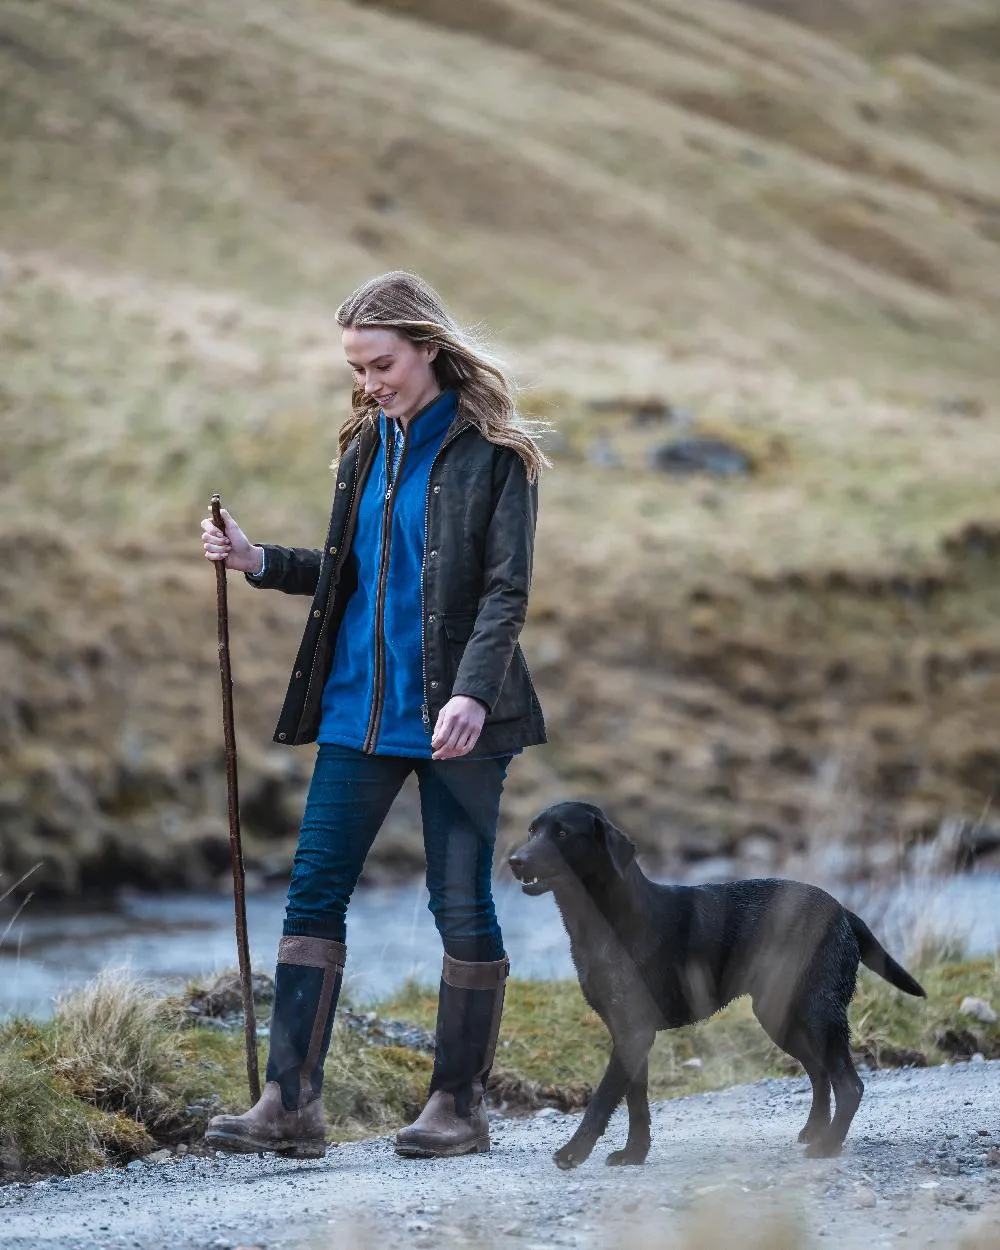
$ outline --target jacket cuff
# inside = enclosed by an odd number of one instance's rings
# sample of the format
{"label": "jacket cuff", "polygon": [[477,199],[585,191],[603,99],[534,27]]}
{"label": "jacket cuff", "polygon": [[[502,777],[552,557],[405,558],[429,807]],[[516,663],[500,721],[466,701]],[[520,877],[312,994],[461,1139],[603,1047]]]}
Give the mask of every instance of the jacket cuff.
{"label": "jacket cuff", "polygon": [[255,574],[244,573],[245,581],[250,585],[256,588],[266,588],[267,584],[267,576],[270,563],[268,549],[267,545],[261,545],[263,552],[263,559],[262,566],[259,572]]}
{"label": "jacket cuff", "polygon": [[451,693],[451,697],[459,696],[470,697],[483,705],[488,715],[491,714],[499,696],[501,690],[491,691],[478,687],[472,690],[466,686],[461,687],[455,686]]}

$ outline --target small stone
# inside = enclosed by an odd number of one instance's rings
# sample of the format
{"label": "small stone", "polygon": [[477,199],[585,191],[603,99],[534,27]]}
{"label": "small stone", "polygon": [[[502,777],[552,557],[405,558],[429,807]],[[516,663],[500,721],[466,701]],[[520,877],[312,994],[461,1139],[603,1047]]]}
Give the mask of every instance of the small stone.
{"label": "small stone", "polygon": [[173,1152],[168,1149],[160,1149],[150,1153],[146,1158],[146,1162],[157,1164],[172,1161],[174,1157]]}
{"label": "small stone", "polygon": [[560,1112],[555,1108],[549,1107],[545,1107],[538,1110],[534,1113],[534,1118],[543,1119],[548,1119],[560,1115]]}
{"label": "small stone", "polygon": [[697,1057],[693,1057],[682,1062],[680,1066],[685,1069],[697,1070],[703,1068],[703,1062],[701,1058]]}
{"label": "small stone", "polygon": [[877,1202],[876,1195],[870,1188],[862,1186],[857,1189],[855,1193],[855,1204],[861,1208],[874,1208]]}
{"label": "small stone", "polygon": [[986,1061],[984,1053],[978,1051],[970,1056],[969,1063],[978,1064],[985,1063]]}
{"label": "small stone", "polygon": [[968,1016],[988,1025],[996,1024],[998,1020],[997,1014],[990,1004],[984,999],[975,997],[967,997],[962,1000],[959,1009],[961,1014]]}
{"label": "small stone", "polygon": [[987,1152],[987,1164],[991,1167],[1000,1167],[1000,1148],[994,1147]]}
{"label": "small stone", "polygon": [[652,468],[676,476],[689,476],[698,472],[725,477],[746,475],[752,472],[753,466],[749,456],[740,448],[721,439],[709,437],[687,437],[666,443],[654,449],[650,454],[649,460]]}

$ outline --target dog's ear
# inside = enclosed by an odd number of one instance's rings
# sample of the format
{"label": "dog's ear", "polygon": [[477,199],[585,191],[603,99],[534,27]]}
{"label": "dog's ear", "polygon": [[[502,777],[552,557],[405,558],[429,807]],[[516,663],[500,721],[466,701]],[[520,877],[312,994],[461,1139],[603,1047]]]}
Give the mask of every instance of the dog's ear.
{"label": "dog's ear", "polygon": [[635,857],[636,849],[635,844],[603,814],[598,820],[598,827],[613,867],[619,875],[624,875],[625,870]]}

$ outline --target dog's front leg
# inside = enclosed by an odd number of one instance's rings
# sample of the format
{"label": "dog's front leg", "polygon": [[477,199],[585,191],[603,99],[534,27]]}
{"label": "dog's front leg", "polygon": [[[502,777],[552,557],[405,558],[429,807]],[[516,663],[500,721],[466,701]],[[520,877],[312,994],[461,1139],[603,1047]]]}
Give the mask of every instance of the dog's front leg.
{"label": "dog's front leg", "polygon": [[640,1069],[628,1084],[625,1095],[629,1114],[629,1129],[625,1147],[608,1155],[606,1162],[609,1166],[640,1165],[645,1162],[651,1144],[650,1111],[648,1099],[648,1059],[643,1061]]}
{"label": "dog's front leg", "polygon": [[619,1104],[626,1091],[630,1077],[617,1046],[612,1051],[607,1068],[584,1114],[580,1125],[568,1143],[554,1154],[554,1161],[559,1168],[566,1170],[576,1167],[589,1157],[597,1141],[605,1131],[611,1116]]}

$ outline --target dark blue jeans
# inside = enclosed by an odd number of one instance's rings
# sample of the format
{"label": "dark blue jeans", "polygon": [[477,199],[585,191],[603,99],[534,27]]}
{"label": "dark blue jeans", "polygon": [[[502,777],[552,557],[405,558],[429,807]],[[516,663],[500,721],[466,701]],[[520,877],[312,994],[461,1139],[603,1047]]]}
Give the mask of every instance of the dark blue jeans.
{"label": "dark blue jeans", "polygon": [[284,933],[346,941],[346,910],[369,850],[407,776],[415,771],[419,786],[430,908],[447,953],[455,959],[477,962],[500,960],[504,953],[491,890],[492,864],[501,794],[510,758],[434,760],[372,755],[344,746],[322,744],[319,748],[303,818],[289,886]]}

